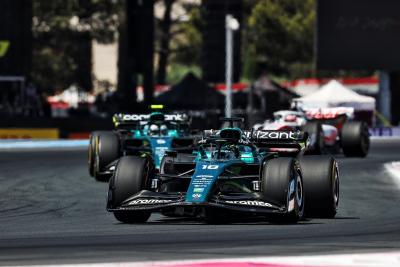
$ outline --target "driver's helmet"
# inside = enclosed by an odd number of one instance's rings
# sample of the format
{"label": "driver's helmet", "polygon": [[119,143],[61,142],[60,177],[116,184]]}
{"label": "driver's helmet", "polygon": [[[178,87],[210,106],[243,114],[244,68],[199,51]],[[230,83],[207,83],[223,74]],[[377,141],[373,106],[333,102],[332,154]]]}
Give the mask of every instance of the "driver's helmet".
{"label": "driver's helmet", "polygon": [[227,145],[222,148],[220,152],[221,153],[220,156],[221,159],[235,159],[240,157],[240,153],[238,149],[235,145]]}
{"label": "driver's helmet", "polygon": [[161,135],[167,135],[168,133],[168,129],[166,125],[161,125],[160,127],[160,131]]}
{"label": "driver's helmet", "polygon": [[296,122],[297,118],[296,115],[292,114],[287,114],[289,115],[286,115],[284,119],[286,123],[287,122]]}
{"label": "driver's helmet", "polygon": [[153,124],[149,126],[148,131],[148,135],[153,135],[151,136],[158,135],[159,135],[160,129],[158,128],[160,127],[155,124]]}

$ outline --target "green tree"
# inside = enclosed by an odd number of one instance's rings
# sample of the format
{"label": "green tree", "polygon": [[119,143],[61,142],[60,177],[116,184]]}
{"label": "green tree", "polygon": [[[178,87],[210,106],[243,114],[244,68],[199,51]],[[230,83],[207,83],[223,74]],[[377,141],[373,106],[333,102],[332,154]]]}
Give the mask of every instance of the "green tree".
{"label": "green tree", "polygon": [[73,0],[59,1],[35,0],[33,3],[33,59],[32,78],[40,87],[48,91],[56,89],[64,89],[74,83],[78,83],[81,87],[88,90],[91,89],[91,82],[92,78],[91,71],[91,44],[92,40],[96,40],[102,43],[108,43],[114,41],[119,22],[117,14],[121,7],[121,0]]}
{"label": "green tree", "polygon": [[187,19],[176,25],[174,37],[172,44],[172,49],[171,62],[177,64],[188,66],[196,65],[200,65],[200,58],[202,42],[201,30],[202,28],[202,22],[200,12],[200,5],[190,5],[188,4],[183,6],[185,7],[187,14]]}
{"label": "green tree", "polygon": [[[202,42],[201,33],[201,25],[200,8],[199,4],[187,1],[177,0],[162,0],[161,2],[164,6],[165,10],[162,18],[158,19],[156,25],[156,50],[158,54],[157,69],[157,83],[177,83],[189,70],[199,75],[200,54]],[[174,6],[183,11],[179,16],[172,14]]]}
{"label": "green tree", "polygon": [[315,0],[305,0],[301,1],[295,0],[264,0],[256,2],[248,18],[248,25],[246,29],[245,40],[245,55],[249,55],[245,59],[245,69],[253,71],[258,75],[263,72],[279,76],[293,78],[310,76],[314,73],[313,58],[314,30],[315,16]]}

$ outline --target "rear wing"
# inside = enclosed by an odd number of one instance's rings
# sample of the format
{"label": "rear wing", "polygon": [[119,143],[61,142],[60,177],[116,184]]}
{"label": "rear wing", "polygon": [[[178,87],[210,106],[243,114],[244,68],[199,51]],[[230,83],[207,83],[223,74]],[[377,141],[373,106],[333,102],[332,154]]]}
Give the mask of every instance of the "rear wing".
{"label": "rear wing", "polygon": [[308,133],[299,131],[286,131],[264,130],[256,130],[252,131],[243,131],[243,135],[248,138],[250,142],[254,143],[256,146],[264,148],[268,147],[271,148],[295,148],[301,150],[306,147],[308,139]]}
{"label": "rear wing", "polygon": [[354,116],[354,108],[352,107],[334,107],[330,108],[303,108],[303,112],[304,111],[307,118],[307,119],[312,120],[328,120],[335,119],[341,116],[345,116],[348,118],[353,118]]}
{"label": "rear wing", "polygon": [[163,121],[161,122],[178,123],[189,123],[190,121],[189,117],[185,113],[179,114],[164,114],[160,113],[154,114],[124,114],[120,113],[113,116],[113,122],[115,127],[126,126],[136,126],[142,124],[140,123],[145,123],[153,121],[156,122]]}

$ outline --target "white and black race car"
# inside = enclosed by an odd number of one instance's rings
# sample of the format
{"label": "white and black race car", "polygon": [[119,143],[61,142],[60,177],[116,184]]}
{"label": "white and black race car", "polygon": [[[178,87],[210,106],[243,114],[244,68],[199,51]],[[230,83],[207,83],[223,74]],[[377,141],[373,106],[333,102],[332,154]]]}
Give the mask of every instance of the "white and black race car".
{"label": "white and black race car", "polygon": [[370,144],[368,126],[365,122],[357,121],[353,120],[354,114],[354,109],[347,107],[338,107],[336,108],[330,108],[294,110],[286,110],[275,112],[273,120],[267,120],[262,123],[254,125],[253,128],[257,130],[291,130],[300,129],[309,133],[310,139],[309,153],[319,154],[325,152],[338,153],[343,152],[345,156],[354,157],[365,157],[368,153]]}

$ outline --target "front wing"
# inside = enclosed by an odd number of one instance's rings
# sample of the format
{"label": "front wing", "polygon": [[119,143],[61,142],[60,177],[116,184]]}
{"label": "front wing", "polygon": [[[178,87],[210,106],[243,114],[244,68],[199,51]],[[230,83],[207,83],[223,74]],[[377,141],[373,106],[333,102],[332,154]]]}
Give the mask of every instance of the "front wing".
{"label": "front wing", "polygon": [[240,212],[245,212],[261,214],[280,214],[287,213],[287,208],[278,206],[264,201],[252,198],[251,199],[240,196],[213,197],[207,201],[199,203],[189,202],[185,201],[185,194],[175,195],[169,195],[145,190],[131,197],[125,201],[120,206],[114,207],[107,206],[107,210],[111,212],[116,211],[138,211],[138,210],[155,212],[173,208],[186,207],[198,208],[209,207],[233,211]]}

